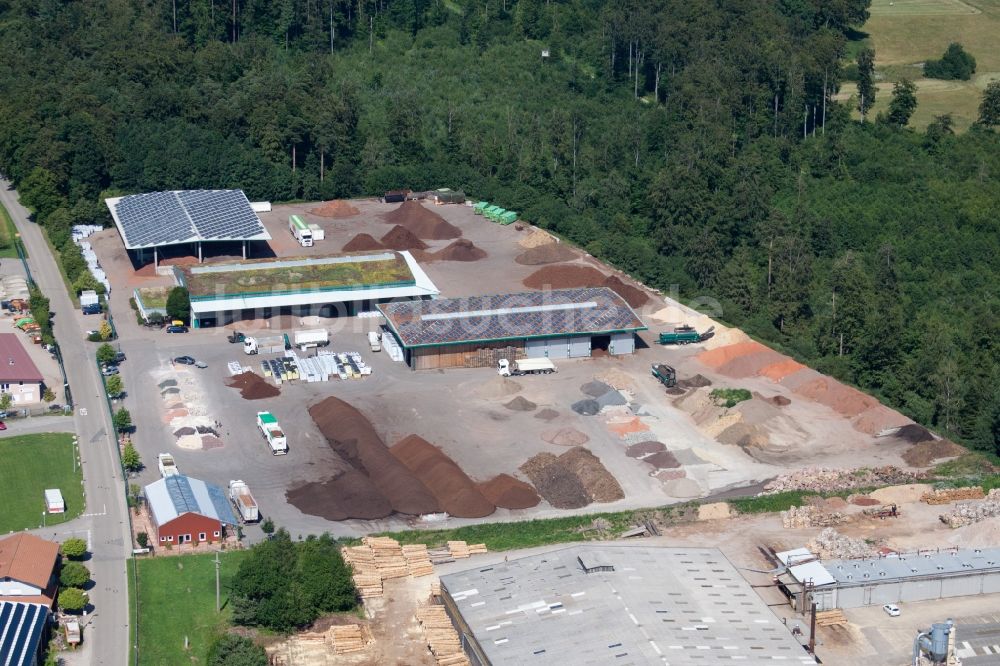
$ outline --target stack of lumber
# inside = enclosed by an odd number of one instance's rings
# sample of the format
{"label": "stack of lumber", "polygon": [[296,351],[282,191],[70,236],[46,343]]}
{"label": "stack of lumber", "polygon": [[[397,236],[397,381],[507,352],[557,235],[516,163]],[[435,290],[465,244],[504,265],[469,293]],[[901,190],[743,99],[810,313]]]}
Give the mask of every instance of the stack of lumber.
{"label": "stack of lumber", "polygon": [[440,579],[435,579],[431,582],[430,589],[431,595],[435,597],[441,597],[441,586]]}
{"label": "stack of lumber", "polygon": [[848,622],[846,617],[841,609],[834,609],[832,610],[816,612],[816,624],[821,627],[845,624]]}
{"label": "stack of lumber", "polygon": [[429,575],[433,573],[433,567],[425,544],[415,544],[402,546],[402,553],[406,563],[409,575],[415,577]]}
{"label": "stack of lumber", "polygon": [[438,547],[427,550],[433,564],[443,564],[453,562],[454,559],[447,547]]}
{"label": "stack of lumber", "polygon": [[344,547],[341,552],[346,563],[350,565],[354,573],[353,577],[354,583],[362,599],[377,597],[381,597],[383,593],[382,578],[378,570],[373,551],[367,546]]}
{"label": "stack of lumber", "polygon": [[486,546],[483,542],[479,544],[468,544],[468,550],[470,555],[482,554],[486,554],[488,551]]}
{"label": "stack of lumber", "polygon": [[966,500],[983,499],[985,496],[983,489],[978,486],[946,489],[937,489],[930,492],[926,493],[921,497],[921,501],[931,505],[939,505],[961,500]]}
{"label": "stack of lumber", "polygon": [[454,559],[468,558],[470,555],[468,544],[464,541],[448,541],[447,543],[450,554]]}
{"label": "stack of lumber", "polygon": [[458,636],[444,607],[440,605],[431,605],[417,610],[416,616],[424,631],[427,643],[439,666],[468,666],[469,662],[462,650]]}
{"label": "stack of lumber", "polygon": [[348,624],[350,625],[332,626],[328,632],[332,637],[335,654],[343,654],[363,650],[366,646],[366,642],[362,632],[361,626],[357,624]]}
{"label": "stack of lumber", "polygon": [[374,556],[375,564],[379,574],[383,580],[406,577],[408,573],[407,562],[398,541],[387,537],[363,537],[363,543],[371,549]]}

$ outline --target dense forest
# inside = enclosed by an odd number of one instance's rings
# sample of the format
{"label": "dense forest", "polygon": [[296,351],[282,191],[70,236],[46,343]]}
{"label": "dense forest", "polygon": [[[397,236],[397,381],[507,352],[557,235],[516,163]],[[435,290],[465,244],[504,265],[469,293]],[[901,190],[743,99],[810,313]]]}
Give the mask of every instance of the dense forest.
{"label": "dense forest", "polygon": [[553,230],[651,285],[671,290],[688,302],[721,304],[721,317],[825,371],[873,392],[912,417],[984,450],[1000,448],[1000,136],[983,124],[958,137],[942,117],[923,134],[904,128],[908,105],[893,118],[851,120],[848,106],[830,101],[843,76],[848,43],[867,18],[867,0],[476,0],[0,0],[0,169],[13,180],[58,249],[71,280],[82,274],[67,232],[73,222],[108,221],[100,197],[112,193],[184,188],[239,187],[258,200],[320,199],[377,194],[387,189],[453,187],[519,211],[525,219]]}

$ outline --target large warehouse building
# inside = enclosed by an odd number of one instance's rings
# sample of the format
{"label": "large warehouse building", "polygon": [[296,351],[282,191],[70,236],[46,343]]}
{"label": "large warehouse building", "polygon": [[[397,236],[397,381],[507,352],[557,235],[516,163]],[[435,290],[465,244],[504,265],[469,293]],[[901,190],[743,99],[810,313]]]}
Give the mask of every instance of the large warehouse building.
{"label": "large warehouse building", "polygon": [[154,265],[158,264],[161,250],[170,246],[191,245],[201,260],[204,244],[237,243],[241,244],[243,257],[247,257],[247,243],[257,241],[267,241],[271,238],[242,190],[186,190],[148,193],[105,199],[106,203],[127,250],[137,255],[140,263],[147,261],[147,253],[151,255]]}
{"label": "large warehouse building", "polygon": [[199,327],[222,325],[245,318],[264,317],[285,313],[299,316],[344,314],[349,315],[372,308],[375,304],[395,299],[430,298],[440,293],[409,252],[381,251],[382,252],[215,263],[174,268],[176,280],[190,292],[192,326]]}
{"label": "large warehouse building", "polygon": [[495,365],[499,358],[565,358],[590,357],[596,348],[614,355],[634,353],[635,333],[647,328],[624,300],[610,288],[597,287],[462,298],[389,303],[378,307],[386,318],[389,329],[404,351],[406,362],[414,369],[432,369],[452,367],[486,367]]}
{"label": "large warehouse building", "polygon": [[620,664],[699,665],[738,663],[750,665],[816,663],[719,550],[714,548],[663,548],[604,544],[574,546],[440,577],[442,598],[472,665],[481,666]]}
{"label": "large warehouse building", "polygon": [[779,559],[789,565],[788,571],[779,578],[795,598],[804,595],[806,602],[816,602],[818,611],[929,600],[984,594],[1000,593],[1000,548],[989,549],[929,551],[865,559],[815,561],[815,556],[804,548],[777,554]]}

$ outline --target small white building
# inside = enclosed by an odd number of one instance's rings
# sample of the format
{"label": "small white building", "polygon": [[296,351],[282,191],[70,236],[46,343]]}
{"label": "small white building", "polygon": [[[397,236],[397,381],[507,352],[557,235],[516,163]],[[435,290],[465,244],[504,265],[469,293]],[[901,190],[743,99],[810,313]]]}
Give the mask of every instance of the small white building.
{"label": "small white building", "polygon": [[60,489],[46,489],[44,492],[46,507],[46,511],[49,513],[63,513],[66,509],[64,500]]}

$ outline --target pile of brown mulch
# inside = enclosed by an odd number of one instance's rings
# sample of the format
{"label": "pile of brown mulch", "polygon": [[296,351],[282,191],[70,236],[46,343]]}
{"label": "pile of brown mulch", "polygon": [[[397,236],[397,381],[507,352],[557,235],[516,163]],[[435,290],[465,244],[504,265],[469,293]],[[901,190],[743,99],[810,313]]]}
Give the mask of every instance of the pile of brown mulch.
{"label": "pile of brown mulch", "polygon": [[379,250],[385,249],[384,245],[367,233],[360,233],[355,236],[342,247],[342,252],[355,252]]}
{"label": "pile of brown mulch", "polygon": [[360,214],[359,210],[348,202],[343,200],[332,200],[319,207],[308,211],[314,215],[330,218],[347,218]]}
{"label": "pile of brown mulch", "polygon": [[520,469],[530,480],[542,497],[555,508],[564,509],[571,509],[580,508],[588,505],[592,502],[586,489],[580,479],[571,471],[559,463],[556,456],[546,453],[540,453],[528,460]]}
{"label": "pile of brown mulch", "polygon": [[655,441],[647,441],[634,444],[627,447],[626,454],[628,457],[637,458],[666,451],[666,447],[663,443]]}
{"label": "pile of brown mulch", "polygon": [[576,475],[581,481],[592,500],[599,502],[609,502],[624,499],[624,493],[619,483],[592,452],[585,448],[575,447],[560,456],[558,461]]}
{"label": "pile of brown mulch", "polygon": [[559,416],[559,412],[550,408],[544,408],[535,414],[534,417],[546,421],[551,421]]}
{"label": "pile of brown mulch", "polygon": [[399,251],[412,250],[423,250],[429,246],[422,241],[408,229],[400,225],[396,225],[382,237],[381,242],[384,247]]}
{"label": "pile of brown mulch", "polygon": [[289,502],[304,513],[336,521],[351,519],[370,520],[384,518],[391,515],[393,508],[386,499],[375,487],[366,475],[356,470],[348,470],[340,475],[322,482],[311,482],[285,492]]}
{"label": "pile of brown mulch", "polygon": [[966,454],[968,450],[948,439],[923,441],[912,446],[902,454],[903,460],[913,467],[927,467],[939,459],[957,457]]}
{"label": "pile of brown mulch", "polygon": [[503,405],[508,409],[514,411],[531,411],[536,409],[537,405],[521,396],[518,396]]}
{"label": "pile of brown mulch", "polygon": [[697,374],[689,378],[681,379],[677,381],[677,386],[681,388],[698,388],[712,385],[712,381],[700,374]]}
{"label": "pile of brown mulch", "polygon": [[500,474],[489,481],[479,484],[479,489],[486,498],[498,507],[508,509],[527,509],[535,506],[542,500],[532,486],[507,474]]}
{"label": "pile of brown mulch", "polygon": [[477,261],[485,258],[488,256],[485,251],[475,246],[470,240],[464,239],[457,239],[446,247],[432,255],[433,260],[469,262]]}
{"label": "pile of brown mulch", "polygon": [[232,377],[227,380],[227,386],[239,389],[243,398],[249,400],[255,400],[275,397],[280,395],[280,390],[275,386],[269,383],[262,377],[253,372],[247,371]]}
{"label": "pile of brown mulch", "polygon": [[603,286],[606,276],[593,267],[580,265],[551,265],[539,269],[523,280],[522,284],[526,287],[532,289],[559,289]]}
{"label": "pile of brown mulch", "polygon": [[444,511],[453,516],[461,518],[480,518],[493,514],[496,506],[483,496],[478,487],[451,458],[425,440],[415,435],[409,435],[391,448],[392,454],[404,464],[434,494]]}
{"label": "pile of brown mulch", "polygon": [[893,436],[912,444],[917,444],[928,441],[936,441],[935,436],[926,428],[918,424],[913,423],[899,427]]}
{"label": "pile of brown mulch", "polygon": [[449,240],[461,237],[461,230],[443,219],[440,215],[429,210],[416,201],[411,200],[403,203],[395,210],[381,216],[385,222],[405,227],[419,238],[429,240]]}
{"label": "pile of brown mulch", "polygon": [[675,469],[681,466],[674,455],[669,451],[664,450],[655,453],[647,457],[643,458],[643,461],[658,469]]}
{"label": "pile of brown mulch", "polygon": [[610,288],[622,297],[628,304],[632,308],[642,307],[648,303],[650,299],[646,293],[640,289],[625,282],[615,276],[609,276],[604,282],[604,286]]}
{"label": "pile of brown mulch", "polygon": [[519,255],[515,258],[515,262],[524,265],[540,265],[570,261],[575,260],[579,255],[567,245],[560,243],[546,243],[529,249]]}
{"label": "pile of brown mulch", "polygon": [[329,397],[309,408],[309,413],[333,450],[356,470],[366,475],[377,490],[388,502],[394,511],[405,514],[418,515],[441,512],[441,507],[436,498],[420,479],[392,454],[375,431],[369,420],[354,407],[336,397]]}

